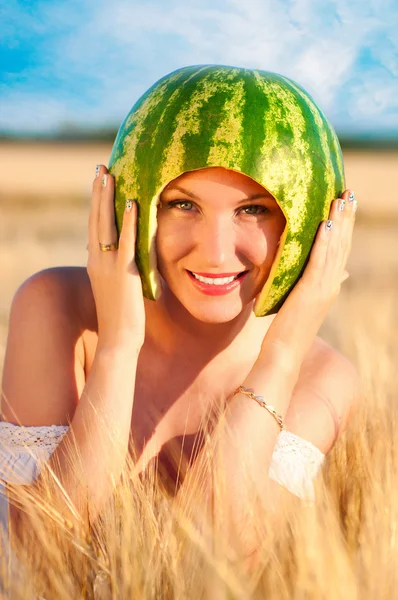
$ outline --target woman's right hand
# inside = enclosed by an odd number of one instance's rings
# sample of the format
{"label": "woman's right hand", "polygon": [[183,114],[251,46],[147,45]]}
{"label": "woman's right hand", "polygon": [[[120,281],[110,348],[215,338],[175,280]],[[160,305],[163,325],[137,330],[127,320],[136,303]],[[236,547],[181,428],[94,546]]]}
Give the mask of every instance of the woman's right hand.
{"label": "woman's right hand", "polygon": [[99,164],[99,171],[93,183],[92,200],[89,218],[89,234],[87,271],[89,276],[96,306],[98,325],[98,348],[119,349],[127,348],[139,351],[144,341],[145,331],[145,312],[141,280],[135,261],[135,250],[137,219],[137,204],[133,201],[127,199],[125,212],[117,250],[101,251],[99,244],[117,244],[117,233],[114,208],[114,179],[105,166]]}

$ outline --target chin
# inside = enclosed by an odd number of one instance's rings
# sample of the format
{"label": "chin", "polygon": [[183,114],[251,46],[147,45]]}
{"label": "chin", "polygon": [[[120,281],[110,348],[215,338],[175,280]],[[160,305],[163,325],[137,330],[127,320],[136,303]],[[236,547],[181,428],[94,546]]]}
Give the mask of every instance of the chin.
{"label": "chin", "polygon": [[232,313],[228,314],[228,312],[220,313],[220,311],[216,312],[211,311],[206,313],[201,314],[195,313],[190,312],[191,315],[198,321],[205,324],[221,324],[228,323],[234,320],[240,313]]}
{"label": "chin", "polygon": [[204,302],[199,306],[197,302],[195,306],[193,306],[189,303],[185,303],[183,304],[188,313],[198,321],[207,324],[222,324],[230,322],[237,318],[241,314],[244,309],[244,307],[241,302],[229,302],[224,298],[223,300],[213,304]]}

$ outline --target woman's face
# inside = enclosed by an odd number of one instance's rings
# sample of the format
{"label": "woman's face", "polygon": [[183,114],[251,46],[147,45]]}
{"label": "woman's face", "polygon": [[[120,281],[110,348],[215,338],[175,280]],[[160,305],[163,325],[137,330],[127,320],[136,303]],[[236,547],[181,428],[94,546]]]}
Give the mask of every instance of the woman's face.
{"label": "woman's face", "polygon": [[261,185],[243,174],[219,167],[212,167],[186,173],[169,183],[162,193],[158,210],[157,255],[159,271],[171,292],[190,314],[202,322],[215,323],[227,322],[235,318],[259,293],[268,277],[286,221],[284,215],[274,199]]}

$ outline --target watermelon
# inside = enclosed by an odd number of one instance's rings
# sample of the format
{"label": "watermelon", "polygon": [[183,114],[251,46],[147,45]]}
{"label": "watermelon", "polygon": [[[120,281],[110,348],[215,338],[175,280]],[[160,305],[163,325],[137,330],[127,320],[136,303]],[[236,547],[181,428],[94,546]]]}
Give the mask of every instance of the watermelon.
{"label": "watermelon", "polygon": [[271,193],[285,215],[286,224],[270,274],[255,302],[254,311],[257,316],[272,314],[279,309],[304,269],[320,222],[328,217],[331,202],[341,194],[345,187],[342,154],[338,139],[331,125],[308,93],[292,80],[272,72],[218,65],[200,65],[181,68],[160,79],[136,102],[119,129],[110,157],[109,170],[115,178],[115,208],[117,228],[120,233],[126,198],[136,199],[139,206],[136,261],[141,276],[144,296],[155,301],[159,297],[161,289],[160,277],[157,270],[155,244],[157,206],[160,194],[169,182],[185,172],[217,166],[243,173],[259,183]]}

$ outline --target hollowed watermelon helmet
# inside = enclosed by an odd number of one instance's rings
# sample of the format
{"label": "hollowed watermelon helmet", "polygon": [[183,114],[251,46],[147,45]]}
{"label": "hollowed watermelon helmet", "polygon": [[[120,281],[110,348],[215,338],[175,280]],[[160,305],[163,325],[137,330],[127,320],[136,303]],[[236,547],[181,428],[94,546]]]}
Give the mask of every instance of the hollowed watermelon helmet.
{"label": "hollowed watermelon helmet", "polygon": [[109,169],[115,178],[115,205],[117,228],[120,233],[126,199],[135,199],[139,206],[136,260],[146,297],[155,300],[160,296],[161,286],[156,261],[155,238],[157,226],[157,208],[160,194],[169,182],[188,171],[217,166],[243,173],[259,183],[271,193],[285,215],[286,224],[270,274],[255,304],[254,311],[257,316],[263,316],[277,311],[297,281],[306,263],[320,222],[328,217],[331,202],[341,194],[345,187],[342,153],[335,131],[311,97],[295,82],[278,74],[257,70],[216,65],[200,65],[181,68],[160,79],[136,102],[119,129],[110,158]]}

